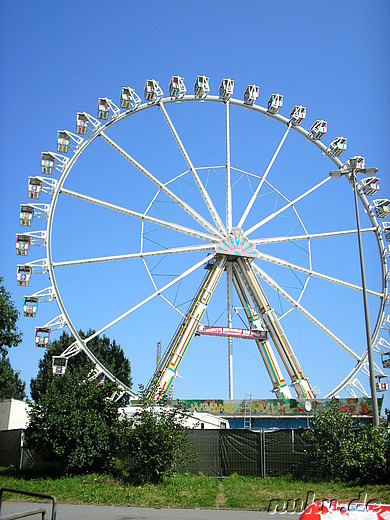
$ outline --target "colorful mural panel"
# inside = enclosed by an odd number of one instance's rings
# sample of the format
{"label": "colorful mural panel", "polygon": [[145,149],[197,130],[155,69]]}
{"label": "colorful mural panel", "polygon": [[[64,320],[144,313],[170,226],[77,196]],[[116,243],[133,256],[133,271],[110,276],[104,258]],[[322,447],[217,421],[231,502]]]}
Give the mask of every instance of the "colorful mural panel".
{"label": "colorful mural panel", "polygon": [[[352,413],[355,416],[372,416],[371,398],[347,398],[345,399],[314,399],[310,400],[298,399],[283,400],[281,399],[258,399],[238,400],[212,400],[186,400],[180,401],[192,412],[204,412],[226,416],[241,416],[250,413],[252,417],[273,416],[289,416],[312,415],[321,410],[330,410],[333,401],[339,402],[340,411]],[[381,409],[383,398],[379,398],[378,403],[379,409]]]}

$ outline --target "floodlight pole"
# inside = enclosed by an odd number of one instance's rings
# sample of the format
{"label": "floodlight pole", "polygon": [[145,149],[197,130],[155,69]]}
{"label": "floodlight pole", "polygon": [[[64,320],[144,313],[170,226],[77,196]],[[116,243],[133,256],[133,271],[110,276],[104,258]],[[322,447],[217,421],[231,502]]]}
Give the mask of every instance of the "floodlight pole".
{"label": "floodlight pole", "polygon": [[369,370],[372,408],[373,418],[373,426],[379,426],[379,418],[378,405],[376,393],[376,388],[374,368],[373,352],[371,338],[371,332],[367,296],[365,272],[363,254],[360,223],[357,198],[356,175],[356,169],[351,172],[354,195],[356,218],[358,234],[358,240],[362,283],[366,333]]}
{"label": "floodlight pole", "polygon": [[356,159],[352,158],[349,162],[350,164],[349,168],[343,168],[334,172],[330,172],[331,177],[338,177],[349,174],[353,189],[358,237],[359,254],[360,262],[362,285],[365,322],[368,359],[371,397],[373,420],[373,426],[379,426],[379,415],[376,391],[375,375],[372,344],[371,339],[371,330],[370,325],[365,273],[362,242],[361,235],[360,221],[358,207],[356,177],[357,173],[371,173],[372,170],[378,171],[375,169],[358,169],[356,163]]}

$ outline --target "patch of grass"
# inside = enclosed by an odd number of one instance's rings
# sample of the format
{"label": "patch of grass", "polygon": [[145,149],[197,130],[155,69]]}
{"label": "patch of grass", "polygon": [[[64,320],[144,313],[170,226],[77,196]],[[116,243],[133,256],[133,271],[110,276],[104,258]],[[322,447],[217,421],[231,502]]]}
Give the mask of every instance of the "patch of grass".
{"label": "patch of grass", "polygon": [[[157,485],[147,484],[136,486],[125,484],[108,476],[94,474],[82,476],[51,478],[30,477],[20,478],[10,475],[5,471],[0,471],[0,487],[10,488],[42,493],[55,496],[59,502],[65,503],[107,505],[128,505],[154,507],[166,507],[189,508],[197,507],[210,508],[215,507],[218,490],[218,480],[213,478],[201,476],[176,474],[164,479],[162,483]],[[20,495],[5,493],[4,500],[26,500]]]}
{"label": "patch of grass", "polygon": [[[12,488],[54,495],[60,503],[142,506],[161,508],[165,507],[184,508],[219,508],[267,511],[270,499],[278,498],[284,501],[292,499],[306,500],[306,495],[310,490],[309,503],[313,498],[314,493],[316,499],[333,498],[348,501],[355,499],[361,494],[362,500],[367,492],[367,500],[375,498],[382,503],[390,504],[390,486],[352,486],[322,482],[313,482],[283,477],[262,479],[255,477],[245,477],[234,475],[223,479],[187,474],[176,474],[164,479],[160,485],[149,484],[134,486],[108,476],[95,474],[71,477],[47,478],[28,476],[20,477],[9,471],[0,468],[0,487]],[[25,500],[21,495],[4,494],[4,500]]]}
{"label": "patch of grass", "polygon": [[254,477],[244,477],[233,475],[223,481],[227,508],[232,508],[252,510],[267,510],[271,499],[280,499],[280,508],[284,501],[291,499],[291,504],[296,499],[299,506],[306,501],[308,495],[308,503],[312,502],[314,495],[316,500],[329,499],[335,498],[339,500],[349,501],[358,498],[360,492],[360,500],[363,500],[367,492],[367,501],[376,497],[380,503],[390,503],[390,486],[386,485],[378,486],[361,486],[322,482],[315,482],[293,479],[289,477],[272,477],[265,479],[261,479]]}

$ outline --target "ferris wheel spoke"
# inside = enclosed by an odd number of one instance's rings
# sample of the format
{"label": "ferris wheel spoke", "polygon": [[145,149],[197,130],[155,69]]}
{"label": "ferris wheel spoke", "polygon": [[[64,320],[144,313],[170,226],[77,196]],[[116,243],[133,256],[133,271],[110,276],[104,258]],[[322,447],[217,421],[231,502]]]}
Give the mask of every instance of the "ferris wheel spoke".
{"label": "ferris wheel spoke", "polygon": [[112,327],[131,314],[142,307],[155,298],[159,296],[167,290],[174,285],[187,277],[195,271],[203,266],[210,260],[215,256],[214,252],[205,258],[193,265],[188,269],[175,278],[170,282],[164,286],[162,288],[158,289],[140,302],[107,324],[97,331],[92,336],[86,339],[89,341],[94,337],[98,336],[107,330]]}
{"label": "ferris wheel spoke", "polygon": [[248,236],[249,235],[256,230],[272,220],[297,203],[318,189],[326,183],[332,178],[329,176],[322,181],[305,192],[281,208],[253,226],[247,230],[245,234]]}
{"label": "ferris wheel spoke", "polygon": [[231,174],[230,151],[230,108],[229,99],[225,103],[225,122],[226,144],[226,227],[229,234],[232,227],[232,197]]}
{"label": "ferris wheel spoke", "polygon": [[[233,270],[232,263],[228,263],[226,267],[227,277],[227,323],[229,328],[233,327],[232,326],[232,318],[233,300],[232,296],[233,292]],[[228,339],[228,366],[229,388],[229,399],[233,399],[233,341],[230,336]]]}
{"label": "ferris wheel spoke", "polygon": [[[354,284],[349,283],[343,280],[338,279],[300,266],[273,256],[259,252],[258,258],[264,261],[287,268],[313,277],[327,281],[334,284],[337,284],[344,287],[362,292],[363,291],[362,287]],[[367,294],[380,298],[382,298],[383,294],[367,289]]]}
{"label": "ferris wheel spoke", "polygon": [[280,142],[263,175],[248,204],[238,224],[238,228],[242,228],[245,221],[262,187],[267,177],[269,172],[273,165],[287,137],[291,128],[291,125],[288,125],[286,130]]}
{"label": "ferris wheel spoke", "polygon": [[267,274],[258,266],[254,262],[250,265],[252,265],[254,270],[259,277],[263,280],[274,290],[290,303],[294,307],[298,310],[307,318],[313,323],[324,333],[329,337],[338,345],[343,349],[352,357],[356,360],[360,362],[360,356],[351,349],[341,340],[326,327],[297,301],[293,298],[274,280]]}
{"label": "ferris wheel spoke", "polygon": [[84,201],[90,203],[124,214],[128,215],[147,222],[176,231],[183,234],[205,241],[214,243],[218,241],[215,237],[175,223],[153,217],[119,206],[79,193],[62,188],[61,193]]}
{"label": "ferris wheel spoke", "polygon": [[206,206],[218,230],[221,234],[225,234],[225,229],[221,219],[218,214],[214,205],[197,172],[194,167],[190,158],[178,134],[178,133],[169,116],[162,101],[159,102],[159,107],[177,144],[182,155],[191,173],[200,192]]}
{"label": "ferris wheel spoke", "polygon": [[203,217],[198,213],[188,204],[177,196],[163,183],[153,175],[143,166],[139,163],[116,143],[105,134],[102,131],[99,135],[111,146],[131,164],[136,168],[150,181],[154,184],[166,195],[197,222],[205,229],[214,236],[221,237],[223,234],[216,229]]}
{"label": "ferris wheel spoke", "polygon": [[[357,234],[357,228],[352,230],[346,230],[331,232],[309,234],[290,236],[289,235],[278,237],[262,238],[250,240],[255,245],[263,245],[279,243],[288,242],[316,239],[327,238],[346,235],[351,234]],[[361,233],[373,232],[376,228],[373,227],[361,229]]]}
{"label": "ferris wheel spoke", "polygon": [[204,245],[172,248],[147,252],[142,252],[119,255],[100,257],[96,257],[85,259],[75,260],[56,262],[52,262],[53,267],[60,267],[107,262],[134,259],[142,259],[178,254],[195,253],[210,250],[213,246],[206,244]]}

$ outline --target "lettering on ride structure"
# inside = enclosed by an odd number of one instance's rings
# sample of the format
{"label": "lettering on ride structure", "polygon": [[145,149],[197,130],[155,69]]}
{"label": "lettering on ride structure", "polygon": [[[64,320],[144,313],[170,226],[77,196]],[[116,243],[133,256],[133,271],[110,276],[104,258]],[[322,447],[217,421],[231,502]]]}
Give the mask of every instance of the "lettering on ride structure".
{"label": "lettering on ride structure", "polygon": [[191,411],[199,412],[203,412],[223,414],[232,415],[237,411],[238,405],[234,405],[233,402],[228,402],[230,401],[225,402],[207,401],[194,401],[190,406]]}
{"label": "lettering on ride structure", "polygon": [[251,329],[245,329],[226,327],[209,326],[203,325],[199,325],[195,334],[196,336],[203,335],[207,336],[228,337],[243,339],[262,340],[266,340],[268,336],[266,331]]}
{"label": "lettering on ride structure", "polygon": [[[329,410],[332,404],[332,399],[310,399],[310,410],[306,408],[307,399],[262,399],[240,400],[225,400],[221,399],[199,400],[183,400],[181,401],[189,410],[194,411],[205,412],[228,416],[235,416],[239,417],[244,415],[246,411],[250,408],[252,415],[265,416],[307,416],[315,415],[318,411]],[[339,399],[339,408],[342,413],[348,412],[356,416],[370,416],[372,408],[371,405],[371,398],[353,398]]]}

